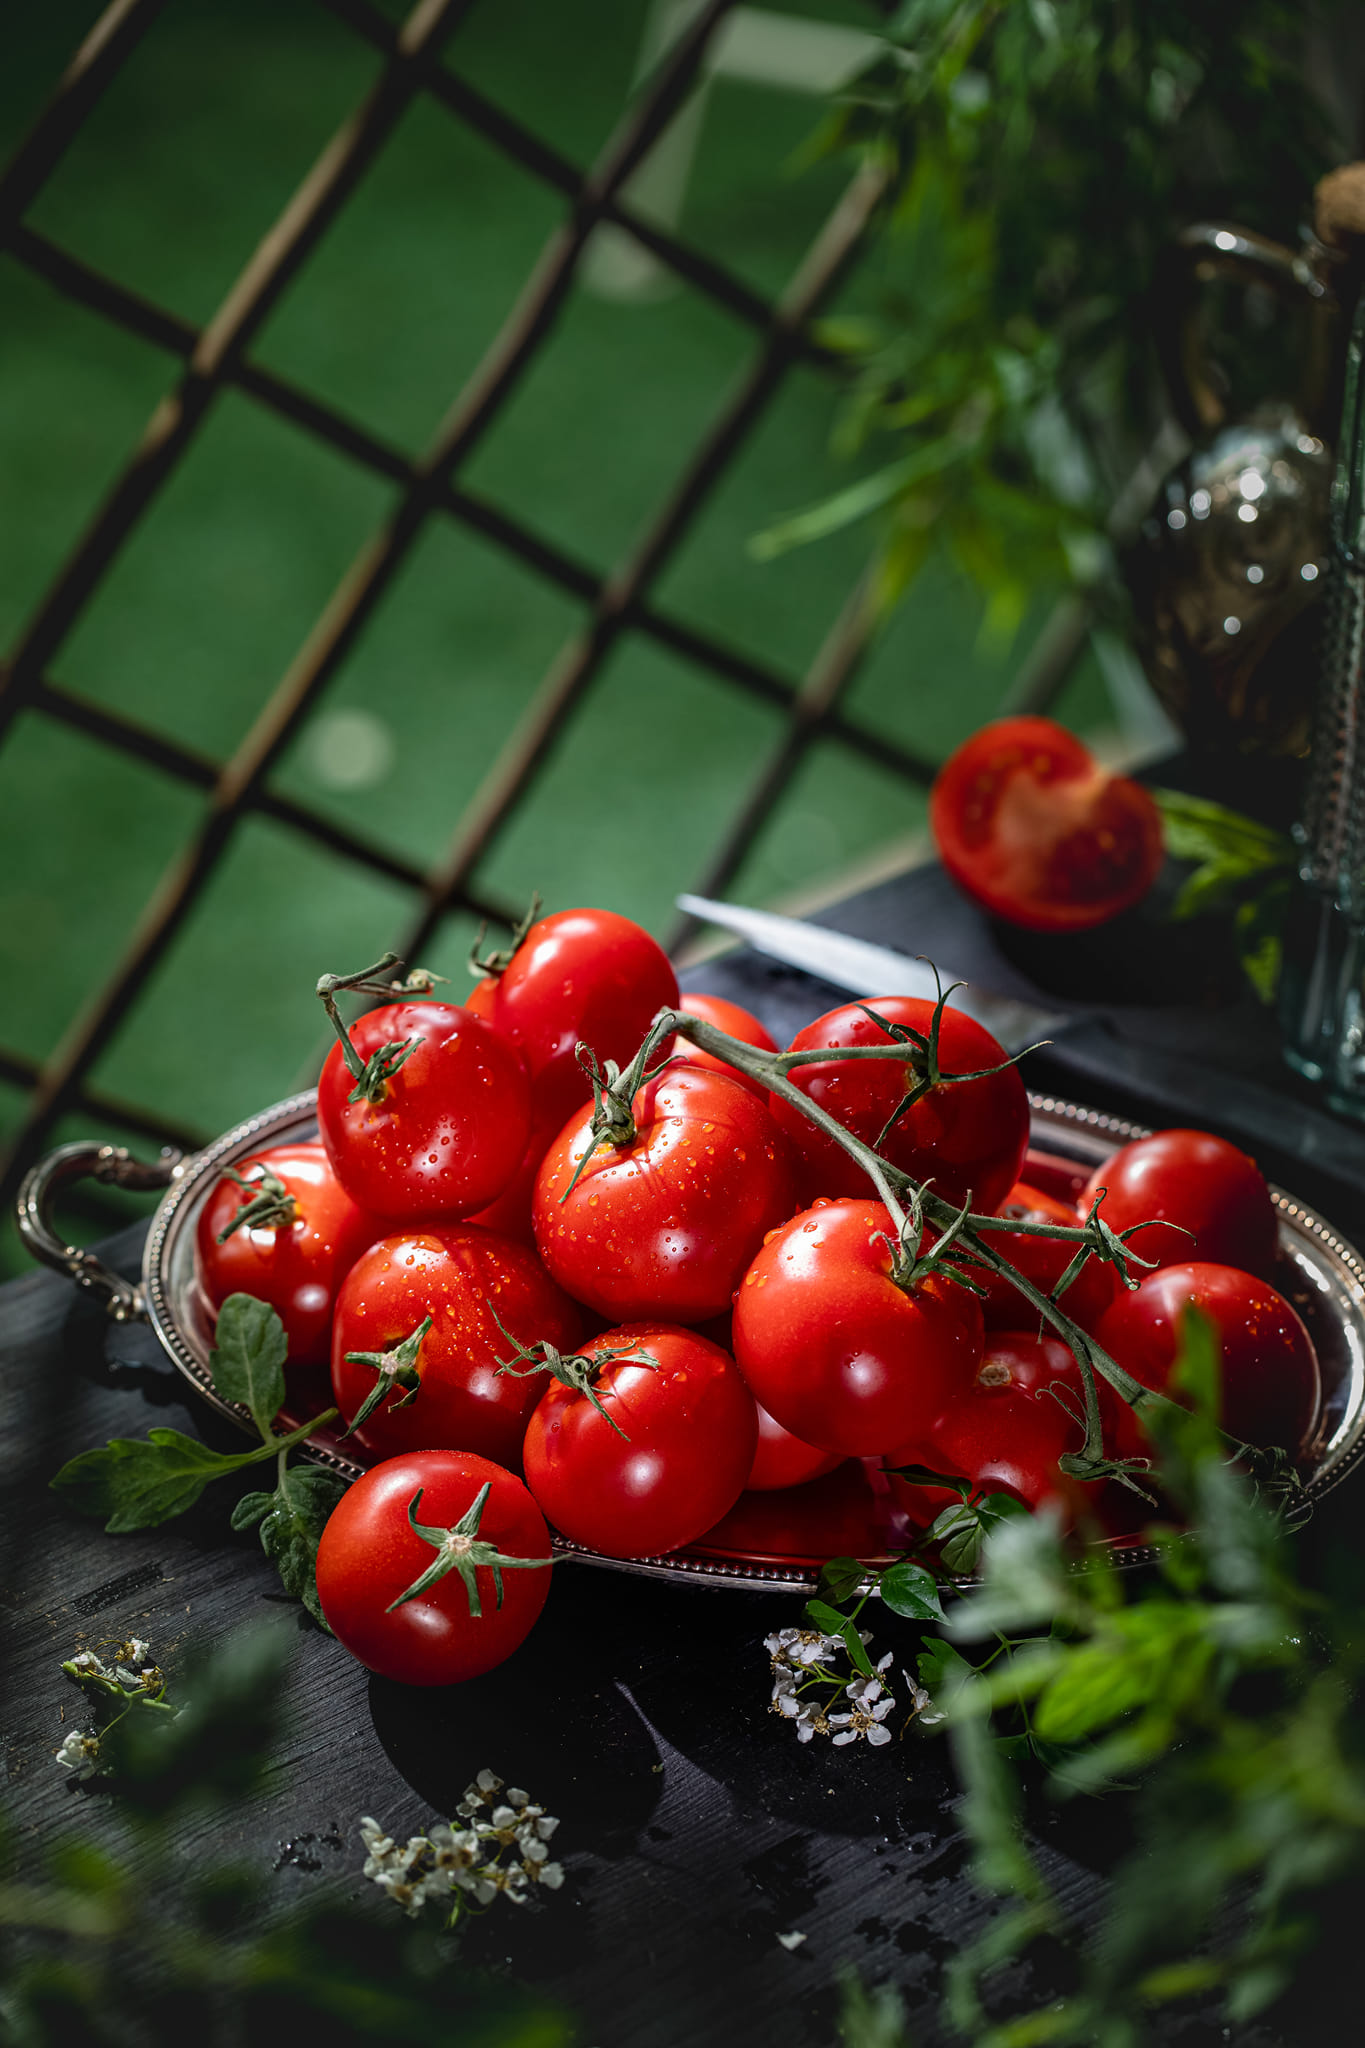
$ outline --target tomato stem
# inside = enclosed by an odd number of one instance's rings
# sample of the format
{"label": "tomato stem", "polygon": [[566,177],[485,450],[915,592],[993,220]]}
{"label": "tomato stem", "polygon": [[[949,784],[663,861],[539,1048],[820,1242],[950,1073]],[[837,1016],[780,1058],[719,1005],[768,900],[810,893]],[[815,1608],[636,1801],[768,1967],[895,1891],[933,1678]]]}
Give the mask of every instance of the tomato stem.
{"label": "tomato stem", "polygon": [[338,1038],[345,1063],[356,1084],[348,1099],[353,1104],[363,1099],[375,1105],[383,1100],[389,1080],[423,1041],[420,1035],[386,1042],[365,1061],[354,1046],[336,1005],[335,995],[341,990],[387,997],[390,1001],[407,996],[431,994],[437,982],[446,979],[421,968],[411,970],[402,981],[378,979],[400,963],[399,956],[388,952],[375,964],[349,975],[324,974],[319,978],[315,988]]}
{"label": "tomato stem", "polygon": [[224,1175],[249,1196],[226,1226],[217,1236],[216,1241],[221,1246],[240,1228],[272,1228],[292,1224],[297,1213],[297,1202],[283,1182],[263,1165],[257,1179],[245,1178],[231,1167],[224,1169]]}
{"label": "tomato stem", "polygon": [[[1149,1411],[1170,1406],[1167,1397],[1143,1386],[1064,1313],[1054,1298],[1044,1294],[1013,1264],[991,1248],[980,1232],[997,1230],[1059,1239],[1076,1244],[1077,1253],[1063,1280],[1068,1286],[1087,1256],[1114,1266],[1126,1286],[1133,1286],[1129,1265],[1148,1265],[1126,1243],[1133,1230],[1115,1233],[1098,1212],[1099,1197],[1086,1223],[1077,1227],[977,1215],[968,1206],[960,1211],[867,1145],[787,1078],[787,1067],[817,1061],[926,1057],[924,1047],[912,1044],[916,1033],[889,1047],[818,1048],[807,1054],[768,1054],[681,1010],[663,1010],[652,1022],[646,1047],[671,1034],[684,1037],[769,1090],[818,1127],[866,1170],[893,1223],[900,1258],[892,1247],[892,1279],[909,1286],[927,1270],[918,1258],[925,1220],[951,1239],[956,1253],[1013,1285],[1072,1350],[1080,1371],[1085,1397],[1085,1442],[1081,1452],[1063,1455],[1063,1468],[1078,1477],[1124,1476],[1105,1455],[1095,1375],[1103,1376],[1132,1408]],[[940,994],[934,1017],[939,1024],[949,990]],[[930,1056],[937,1067],[936,1045]]]}
{"label": "tomato stem", "polygon": [[[603,1418],[626,1443],[630,1441],[626,1432],[604,1406],[596,1389],[596,1381],[608,1366],[624,1362],[636,1363],[657,1371],[659,1367],[656,1357],[629,1342],[615,1347],[606,1346],[596,1355],[575,1354],[563,1355],[548,1339],[531,1346],[523,1346],[502,1323],[492,1303],[485,1298],[485,1303],[502,1333],[514,1347],[514,1358],[498,1363],[497,1374],[525,1379],[541,1372],[548,1372],[559,1384],[584,1395]],[[524,1369],[518,1370],[516,1360],[528,1361]]]}
{"label": "tomato stem", "polygon": [[597,1149],[604,1143],[619,1149],[634,1143],[637,1133],[633,1110],[636,1093],[668,1065],[667,1056],[654,1067],[648,1065],[655,1050],[672,1035],[670,1027],[660,1021],[680,1013],[665,1010],[654,1019],[637,1054],[623,1071],[610,1059],[602,1068],[593,1049],[582,1041],[575,1048],[576,1059],[590,1081],[593,1090],[594,1112],[584,1149],[579,1158],[573,1175],[560,1200],[561,1205],[568,1199]]}
{"label": "tomato stem", "polygon": [[529,905],[523,916],[512,929],[511,943],[507,948],[494,950],[485,955],[480,954],[487,932],[487,921],[481,921],[468,956],[469,971],[476,976],[490,976],[496,979],[505,972],[532,926],[540,917],[542,902],[539,892],[533,892]]}

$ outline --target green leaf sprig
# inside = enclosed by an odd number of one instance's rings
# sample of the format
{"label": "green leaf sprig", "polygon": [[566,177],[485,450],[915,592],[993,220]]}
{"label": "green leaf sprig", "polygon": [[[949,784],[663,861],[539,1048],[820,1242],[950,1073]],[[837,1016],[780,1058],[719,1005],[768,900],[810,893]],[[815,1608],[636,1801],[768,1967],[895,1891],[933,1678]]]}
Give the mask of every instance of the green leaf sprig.
{"label": "green leaf sprig", "polygon": [[49,1484],[76,1512],[103,1519],[108,1534],[160,1526],[192,1507],[212,1482],[273,1458],[276,1468],[273,1490],[244,1495],[230,1517],[234,1530],[259,1526],[263,1549],[276,1565],[285,1588],[325,1627],[317,1597],[314,1568],[320,1533],[348,1482],[324,1468],[290,1469],[289,1452],[337,1414],[334,1407],[280,1435],[272,1427],[286,1398],[284,1369],[288,1344],[280,1317],[267,1303],[241,1292],[228,1297],[220,1308],[209,1365],[216,1393],[247,1410],[261,1442],[238,1454],[219,1452],[171,1427],[152,1428],[144,1439],[113,1438],[104,1448],[81,1453],[66,1463]]}
{"label": "green leaf sprig", "polygon": [[1151,791],[1161,810],[1166,850],[1177,860],[1194,863],[1168,914],[1175,922],[1210,913],[1230,916],[1236,953],[1246,977],[1262,1002],[1274,1002],[1281,967],[1283,930],[1296,864],[1296,848],[1289,836],[1211,801],[1168,789]]}

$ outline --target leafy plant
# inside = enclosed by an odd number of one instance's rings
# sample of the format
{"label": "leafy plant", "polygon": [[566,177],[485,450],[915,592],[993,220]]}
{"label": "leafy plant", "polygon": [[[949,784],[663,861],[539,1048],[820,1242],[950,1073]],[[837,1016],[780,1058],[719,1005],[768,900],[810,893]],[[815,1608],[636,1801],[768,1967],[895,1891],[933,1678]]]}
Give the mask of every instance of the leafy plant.
{"label": "leafy plant", "polygon": [[937,543],[986,596],[986,634],[1007,641],[1039,581],[1094,581],[1107,569],[1106,515],[1161,414],[1150,319],[1152,283],[1162,251],[1183,224],[1222,213],[1293,238],[1312,184],[1332,160],[1329,122],[1297,67],[1304,18],[1287,0],[1145,0],[1133,7],[1102,0],[906,0],[885,29],[885,52],[843,91],[813,150],[860,152],[881,166],[890,180],[881,256],[887,284],[880,316],[828,320],[822,338],[846,355],[853,379],[834,437],[845,455],[890,442],[893,458],[840,493],[758,536],[753,549],[764,557],[880,514],[880,598],[894,603]]}
{"label": "leafy plant", "polygon": [[104,1448],[82,1453],[65,1464],[49,1483],[77,1512],[104,1518],[106,1531],[116,1533],[157,1526],[191,1508],[211,1482],[272,1458],[276,1467],[274,1488],[245,1494],[232,1510],[233,1529],[259,1527],[262,1546],[277,1568],[284,1587],[325,1627],[317,1596],[314,1567],[320,1533],[348,1482],[322,1467],[291,1468],[288,1457],[294,1447],[337,1414],[334,1407],[279,1436],[273,1426],[286,1399],[284,1368],[288,1346],[280,1318],[265,1302],[241,1293],[229,1296],[220,1308],[210,1366],[215,1389],[222,1398],[246,1408],[261,1440],[255,1448],[239,1453],[222,1453],[172,1428],[154,1428],[142,1439],[112,1439]]}
{"label": "leafy plant", "polygon": [[[950,1609],[943,1636],[923,1645],[918,1676],[936,1711],[915,1716],[922,1733],[946,1725],[965,1796],[960,1812],[973,1847],[976,1882],[1012,1903],[948,1969],[947,2017],[978,2048],[1031,2048],[1034,2043],[1137,2048],[1160,2009],[1196,1997],[1216,2000],[1230,2026],[1260,2014],[1288,1990],[1318,1936],[1318,1912],[1345,1878],[1365,1876],[1365,1764],[1355,1712],[1365,1667],[1365,1639],[1353,1603],[1334,1604],[1296,1575],[1291,1530],[1295,1519],[1230,1460],[1216,1424],[1219,1361],[1209,1325],[1188,1319],[1179,1378],[1189,1407],[1169,1406],[1151,1421],[1163,1494],[1182,1518],[1148,1531],[1158,1561],[1149,1575],[1121,1572],[1101,1545],[1076,1553],[1045,1514],[1003,1519],[984,1537],[981,1582]],[[1114,1837],[1134,1842],[1114,1867],[1098,1926],[1056,1893],[1029,1839],[1028,1801],[1102,1795],[1126,1807]],[[1069,1956],[1065,1995],[1004,2013],[996,1971],[1042,1941]],[[845,2001],[845,2038],[899,2044],[893,2001],[874,2008],[862,1990]]]}
{"label": "leafy plant", "polygon": [[1274,1001],[1282,959],[1282,935],[1296,864],[1296,850],[1291,838],[1242,814],[1206,800],[1169,789],[1153,790],[1161,811],[1166,848],[1176,859],[1195,863],[1168,914],[1176,922],[1207,913],[1230,915],[1234,942],[1244,972],[1263,1003]]}
{"label": "leafy plant", "polygon": [[[459,2039],[460,2048],[567,2048],[573,2031],[564,2016],[510,1982],[462,1967],[452,1942],[392,1914],[323,1902],[271,1921],[254,1873],[206,1853],[201,1810],[233,1806],[262,1782],[277,1727],[291,1632],[277,1627],[237,1635],[186,1668],[179,1712],[160,1704],[160,1673],[143,1694],[122,1693],[131,1703],[99,1737],[104,1786],[137,1830],[136,1853],[125,1856],[97,1846],[76,1830],[38,1850],[32,1837],[3,1836],[8,1871],[0,1887],[0,2043],[5,2048],[63,2048],[76,2039],[94,2048],[165,2048],[191,2037],[211,2048],[309,2038],[325,2029],[330,2044]],[[94,1680],[89,1657],[75,1675],[89,1689]]]}

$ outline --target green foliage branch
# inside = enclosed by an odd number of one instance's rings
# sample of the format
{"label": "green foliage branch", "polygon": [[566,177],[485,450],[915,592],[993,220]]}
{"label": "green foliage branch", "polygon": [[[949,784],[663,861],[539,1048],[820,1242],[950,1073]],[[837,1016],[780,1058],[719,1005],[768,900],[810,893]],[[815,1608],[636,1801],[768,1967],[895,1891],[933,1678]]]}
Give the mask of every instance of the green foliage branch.
{"label": "green foliage branch", "polygon": [[884,607],[899,599],[937,544],[986,597],[985,635],[1007,643],[1039,584],[1096,583],[1112,570],[1105,522],[1163,412],[1152,334],[1152,288],[1161,254],[1181,227],[1196,219],[1227,215],[1293,240],[1314,182],[1336,157],[1328,118],[1301,76],[1302,10],[1279,0],[906,0],[886,27],[884,52],[840,94],[810,153],[855,153],[873,160],[889,177],[880,248],[882,311],[827,319],[821,337],[846,357],[852,382],[835,430],[835,449],[847,457],[892,452],[854,484],[757,536],[752,548],[763,559],[874,516],[880,520],[879,595]]}

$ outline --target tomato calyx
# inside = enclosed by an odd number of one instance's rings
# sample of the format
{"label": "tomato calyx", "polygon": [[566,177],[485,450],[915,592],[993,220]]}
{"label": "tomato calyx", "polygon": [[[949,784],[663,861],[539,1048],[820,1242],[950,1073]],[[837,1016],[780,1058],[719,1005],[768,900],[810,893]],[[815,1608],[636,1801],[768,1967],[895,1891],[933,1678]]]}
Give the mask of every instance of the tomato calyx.
{"label": "tomato calyx", "polygon": [[[592,1085],[594,1109],[584,1148],[573,1175],[558,1202],[567,1201],[596,1151],[605,1143],[619,1150],[634,1143],[638,1134],[632,1107],[637,1092],[669,1064],[668,1042],[673,1034],[673,1019],[679,1014],[667,1009],[656,1015],[635,1057],[624,1070],[609,1058],[603,1067],[591,1046],[581,1042],[575,1047],[575,1058]],[[664,1057],[651,1067],[650,1059],[659,1048],[664,1048]],[[736,1043],[717,1031],[716,1036],[727,1044]]]}
{"label": "tomato calyx", "polygon": [[226,1227],[217,1234],[216,1241],[221,1246],[241,1228],[275,1228],[293,1223],[298,1213],[296,1198],[273,1172],[262,1165],[258,1178],[244,1177],[231,1167],[224,1169],[223,1176],[249,1195]]}
{"label": "tomato calyx", "polygon": [[348,1436],[362,1425],[387,1394],[401,1386],[405,1391],[390,1404],[394,1411],[409,1405],[416,1397],[421,1385],[421,1378],[416,1365],[422,1342],[432,1327],[433,1317],[429,1312],[422,1322],[405,1338],[387,1352],[352,1351],[344,1354],[345,1362],[370,1366],[378,1376],[342,1435]]}
{"label": "tomato calyx", "polygon": [[[596,1382],[607,1368],[620,1363],[639,1364],[657,1372],[660,1368],[657,1359],[631,1342],[618,1346],[605,1346],[593,1356],[582,1354],[562,1354],[548,1339],[531,1346],[523,1346],[502,1323],[490,1301],[489,1309],[503,1334],[514,1347],[514,1357],[500,1363],[496,1373],[520,1379],[546,1371],[556,1381],[570,1390],[582,1394],[625,1443],[630,1441],[629,1436],[605,1407],[597,1391]],[[527,1361],[523,1369],[518,1369],[517,1360]]]}
{"label": "tomato calyx", "polygon": [[952,1255],[962,1232],[972,1218],[970,1195],[947,1229],[937,1236],[928,1250],[923,1249],[927,1226],[924,1213],[924,1189],[913,1184],[907,1190],[909,1211],[902,1219],[897,1235],[883,1234],[881,1238],[891,1256],[890,1280],[903,1291],[909,1292],[922,1280],[936,1273],[976,1295],[984,1295],[985,1290],[953,1261]]}
{"label": "tomato calyx", "polygon": [[406,1511],[411,1530],[438,1553],[424,1572],[384,1610],[390,1613],[431,1588],[452,1571],[458,1572],[465,1588],[471,1618],[482,1618],[482,1601],[475,1573],[480,1566],[489,1569],[493,1576],[497,1609],[503,1606],[504,1592],[502,1573],[505,1568],[540,1568],[554,1564],[554,1557],[530,1558],[501,1553],[495,1544],[478,1538],[478,1530],[491,1490],[491,1481],[485,1481],[468,1510],[454,1526],[425,1526],[416,1519],[424,1488],[419,1486]]}
{"label": "tomato calyx", "polygon": [[469,971],[474,975],[498,978],[507,970],[526,936],[540,917],[543,899],[538,891],[532,894],[529,906],[523,916],[512,929],[511,943],[505,948],[492,949],[486,956],[481,952],[487,933],[487,920],[481,921],[468,956]]}
{"label": "tomato calyx", "polygon": [[350,975],[323,974],[315,988],[338,1038],[346,1066],[356,1084],[348,1098],[350,1105],[364,1100],[375,1106],[384,1099],[388,1082],[423,1041],[420,1035],[384,1043],[365,1061],[356,1050],[338,1010],[334,997],[342,990],[385,997],[391,999],[415,995],[430,995],[442,977],[422,968],[413,969],[401,980],[379,980],[380,976],[401,963],[399,956],[387,952],[377,963]]}

